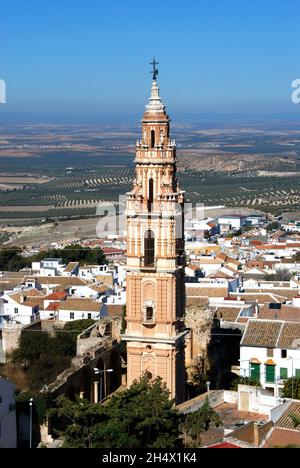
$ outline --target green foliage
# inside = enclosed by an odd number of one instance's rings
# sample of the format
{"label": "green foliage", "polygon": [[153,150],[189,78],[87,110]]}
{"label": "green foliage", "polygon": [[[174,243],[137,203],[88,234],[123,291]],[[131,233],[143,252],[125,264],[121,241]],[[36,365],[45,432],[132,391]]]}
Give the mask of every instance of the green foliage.
{"label": "green foliage", "polygon": [[11,271],[18,271],[26,267],[30,267],[32,262],[36,261],[40,261],[45,258],[62,258],[64,263],[75,262],[79,262],[80,265],[87,264],[105,264],[106,262],[105,256],[101,248],[97,248],[93,249],[89,248],[84,248],[79,245],[72,246],[68,246],[63,249],[54,249],[47,251],[43,251],[36,255],[29,257],[22,257],[22,249],[17,247],[2,247],[0,250],[0,271],[4,270]]}
{"label": "green foliage", "polygon": [[292,380],[292,378],[286,380],[284,384],[283,392],[283,396],[286,398],[300,399],[300,378],[295,378],[295,376]]}
{"label": "green foliage", "polygon": [[291,413],[290,415],[289,415],[293,422],[295,428],[299,428],[297,427],[300,426],[300,416],[296,414]]}
{"label": "green foliage", "polygon": [[261,387],[261,384],[256,380],[252,378],[244,377],[236,377],[238,378],[234,379],[231,385],[230,390],[235,391],[239,390],[238,389],[238,385],[246,385],[258,387]]}
{"label": "green foliage", "polygon": [[17,247],[12,247],[8,248],[3,246],[0,250],[0,269],[1,271],[5,270],[10,271],[17,271],[27,266],[27,259],[21,256],[22,249],[21,249]]}
{"label": "green foliage", "polygon": [[87,264],[103,264],[106,262],[105,257],[101,248],[92,249],[88,247],[83,247],[79,245],[74,245],[70,246],[67,246],[63,249],[54,249],[47,251],[41,252],[35,256],[30,258],[30,265],[32,261],[39,261],[45,258],[62,258],[64,263],[75,262],[79,262],[80,265]]}
{"label": "green foliage", "polygon": [[267,230],[268,232],[275,231],[280,228],[280,224],[277,222],[273,222],[271,223],[267,226]]}
{"label": "green foliage", "polygon": [[63,330],[57,330],[53,336],[46,332],[40,331],[29,331],[22,333],[19,342],[19,347],[11,353],[10,359],[15,364],[22,366],[27,375],[28,385],[29,389],[39,390],[46,384],[50,383],[63,371],[70,366],[72,357],[76,356],[76,347],[77,335],[96,322],[92,320],[80,320],[66,323]]}
{"label": "green foliage", "polygon": [[218,413],[215,412],[210,405],[207,397],[204,404],[199,410],[187,414],[184,419],[181,426],[182,431],[185,436],[185,441],[187,436],[192,440],[192,444],[188,444],[194,446],[199,447],[201,439],[201,432],[208,430],[213,423],[217,428],[223,424]]}
{"label": "green foliage", "polygon": [[297,252],[294,256],[293,258],[295,260],[293,261],[300,262],[300,252]]}
{"label": "green foliage", "polygon": [[16,400],[17,404],[20,403],[29,403],[30,398],[33,398],[33,408],[37,415],[38,422],[40,425],[46,422],[47,416],[48,411],[51,406],[52,402],[51,395],[48,393],[23,392],[16,395]]}
{"label": "green foliage", "polygon": [[180,447],[179,430],[180,416],[174,407],[174,403],[170,401],[168,391],[159,378],[150,383],[144,376],[140,381],[133,384],[131,388],[122,393],[114,395],[109,399],[106,405],[92,404],[86,401],[80,401],[72,402],[64,397],[60,397],[57,401],[57,408],[51,411],[50,415],[58,417],[61,421],[66,423],[66,428],[60,435],[64,441],[64,447],[73,448],[173,448]]}
{"label": "green foliage", "polygon": [[277,270],[276,274],[265,275],[265,280],[270,281],[290,281],[290,280],[292,276],[291,272],[287,269]]}
{"label": "green foliage", "polygon": [[188,394],[190,399],[196,396],[207,392],[207,387],[206,382],[210,380],[206,372],[206,360],[203,356],[197,361],[193,370],[188,380]]}

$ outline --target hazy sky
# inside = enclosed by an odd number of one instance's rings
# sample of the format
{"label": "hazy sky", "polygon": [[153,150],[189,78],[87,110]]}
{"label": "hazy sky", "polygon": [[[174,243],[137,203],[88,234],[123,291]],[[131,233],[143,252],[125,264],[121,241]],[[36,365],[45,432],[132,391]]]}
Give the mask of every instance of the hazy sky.
{"label": "hazy sky", "polygon": [[7,111],[82,112],[141,112],[148,97],[151,80],[149,63],[154,54],[160,63],[159,83],[162,96],[171,112],[300,112],[300,105],[291,105],[291,82],[300,76],[300,0],[84,0],[54,0],[45,2],[40,0],[9,0],[1,3],[0,52],[0,77],[6,81],[8,104],[0,106],[0,112]]}

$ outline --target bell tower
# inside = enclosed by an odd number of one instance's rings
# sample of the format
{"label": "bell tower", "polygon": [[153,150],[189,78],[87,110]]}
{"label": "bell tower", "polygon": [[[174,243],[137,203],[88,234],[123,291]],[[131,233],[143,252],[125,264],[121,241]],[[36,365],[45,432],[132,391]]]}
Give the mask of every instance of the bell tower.
{"label": "bell tower", "polygon": [[159,375],[168,386],[170,397],[181,403],[185,397],[185,370],[184,347],[186,331],[184,323],[185,301],[184,208],[184,192],[179,189],[176,174],[176,143],[170,137],[170,119],[161,100],[157,83],[158,70],[154,59],[153,64],[153,79],[150,98],[142,123],[142,139],[136,142],[136,176],[133,189],[127,195],[127,330],[122,339],[127,342],[127,382],[128,386],[145,374],[152,380]]}

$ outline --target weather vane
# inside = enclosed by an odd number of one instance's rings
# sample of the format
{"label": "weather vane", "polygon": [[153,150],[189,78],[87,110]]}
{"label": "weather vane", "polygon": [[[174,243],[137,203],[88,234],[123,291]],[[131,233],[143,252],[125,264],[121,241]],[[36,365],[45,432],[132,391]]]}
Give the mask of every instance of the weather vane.
{"label": "weather vane", "polygon": [[153,75],[153,79],[155,82],[157,77],[159,73],[159,72],[156,66],[160,63],[156,62],[155,58],[154,57],[152,62],[150,62],[150,65],[152,65],[153,69],[151,72],[151,74]]}

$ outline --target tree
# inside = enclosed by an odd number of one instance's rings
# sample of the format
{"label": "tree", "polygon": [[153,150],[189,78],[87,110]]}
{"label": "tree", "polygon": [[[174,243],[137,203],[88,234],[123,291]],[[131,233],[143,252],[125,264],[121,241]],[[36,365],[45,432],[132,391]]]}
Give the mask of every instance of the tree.
{"label": "tree", "polygon": [[189,376],[188,383],[188,393],[190,399],[200,394],[207,392],[207,381],[209,381],[209,377],[206,373],[206,360],[204,356],[200,356],[196,361],[195,365],[192,370]]}
{"label": "tree", "polygon": [[291,272],[287,269],[281,269],[277,271],[276,274],[265,275],[265,280],[270,281],[290,281],[290,280],[292,276]]}
{"label": "tree", "polygon": [[261,387],[260,382],[253,378],[243,377],[236,377],[238,378],[234,379],[230,387],[230,390],[234,391],[238,391],[238,385],[246,385],[258,387]]}
{"label": "tree", "polygon": [[42,388],[44,384],[48,384],[54,381],[58,375],[71,365],[71,360],[76,354],[77,336],[84,330],[88,328],[95,323],[93,320],[79,320],[66,323],[62,330],[57,330],[53,336],[46,332],[40,330],[23,332],[21,335],[18,348],[11,353],[10,359],[12,363],[21,367],[26,375],[27,387],[33,390],[38,390]]}
{"label": "tree", "polygon": [[296,262],[300,262],[300,252],[298,252],[293,256],[293,260]]}
{"label": "tree", "polygon": [[179,436],[180,416],[174,406],[174,402],[169,399],[169,393],[166,387],[159,378],[150,383],[146,377],[142,377],[140,381],[136,382],[126,391],[111,397],[105,405],[94,404],[80,400],[73,402],[64,397],[60,397],[57,401],[57,408],[51,411],[50,415],[57,417],[60,421],[65,423],[65,429],[59,433],[64,442],[64,447],[75,448],[179,448],[181,444]]}
{"label": "tree", "polygon": [[283,396],[286,398],[300,399],[300,378],[295,378],[295,376],[292,380],[292,378],[287,379],[284,384],[283,392]]}
{"label": "tree", "polygon": [[22,253],[22,249],[17,247],[12,247],[8,248],[4,247],[0,249],[0,270],[2,271],[6,270],[11,271],[18,271],[26,266],[27,266],[28,262],[21,254]]}
{"label": "tree", "polygon": [[279,229],[280,225],[278,222],[274,222],[270,223],[267,227],[267,230],[268,232],[275,231],[278,229]]}
{"label": "tree", "polygon": [[293,421],[293,423],[296,430],[300,424],[300,416],[296,414],[291,413],[289,416],[290,416],[290,417]]}
{"label": "tree", "polygon": [[184,435],[185,441],[185,445],[187,445],[187,436],[192,440],[192,445],[195,447],[199,447],[201,440],[201,433],[208,430],[212,423],[217,427],[221,426],[223,424],[218,413],[213,410],[209,403],[208,397],[206,397],[204,405],[198,410],[192,413],[188,413],[185,417],[181,426],[182,431]]}

